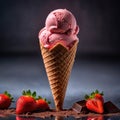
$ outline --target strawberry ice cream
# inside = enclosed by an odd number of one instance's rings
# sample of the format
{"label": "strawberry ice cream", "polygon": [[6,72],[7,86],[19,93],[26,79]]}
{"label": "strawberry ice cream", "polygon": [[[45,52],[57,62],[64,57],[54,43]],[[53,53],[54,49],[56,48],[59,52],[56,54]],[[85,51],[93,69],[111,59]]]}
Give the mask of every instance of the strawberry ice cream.
{"label": "strawberry ice cream", "polygon": [[69,11],[65,9],[59,9],[52,11],[48,16],[46,19],[45,26],[39,33],[39,39],[41,43],[44,47],[49,49],[53,47],[54,45],[59,43],[63,45],[68,49],[71,48],[75,41],[78,40],[77,33],[78,35],[79,29],[79,28],[77,24],[76,25],[76,20],[72,13]]}

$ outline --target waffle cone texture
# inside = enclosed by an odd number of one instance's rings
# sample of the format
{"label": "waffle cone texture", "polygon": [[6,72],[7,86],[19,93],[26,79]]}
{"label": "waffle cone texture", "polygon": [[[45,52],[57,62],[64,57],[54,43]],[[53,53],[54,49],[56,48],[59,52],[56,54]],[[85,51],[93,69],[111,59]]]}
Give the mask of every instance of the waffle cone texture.
{"label": "waffle cone texture", "polygon": [[61,44],[57,44],[55,47],[50,50],[49,50],[46,48],[41,45],[43,44],[40,44],[42,57],[43,57],[43,60],[47,75],[49,82],[53,97],[56,109],[58,111],[62,110],[63,105],[65,96],[68,83],[68,82],[70,75],[71,71],[74,61],[76,53],[78,41],[75,42],[75,43],[70,50],[69,50],[62,45]]}

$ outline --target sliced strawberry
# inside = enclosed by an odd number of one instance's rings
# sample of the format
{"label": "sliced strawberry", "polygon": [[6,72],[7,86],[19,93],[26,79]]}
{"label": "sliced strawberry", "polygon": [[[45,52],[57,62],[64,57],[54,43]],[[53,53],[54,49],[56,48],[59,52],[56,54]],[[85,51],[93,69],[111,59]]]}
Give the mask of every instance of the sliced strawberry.
{"label": "sliced strawberry", "polygon": [[0,94],[0,109],[8,109],[11,104],[11,103],[13,99],[14,98],[10,95],[12,94],[10,94],[6,91],[2,94]]}
{"label": "sliced strawberry", "polygon": [[101,95],[97,89],[96,91],[91,93],[90,95],[86,95],[85,97],[86,101],[86,105],[87,109],[88,109],[97,113],[103,113],[104,112],[103,103],[104,105],[104,100],[102,96],[102,93]]}
{"label": "sliced strawberry", "polygon": [[50,102],[45,99],[43,99],[43,98],[39,96],[36,100],[37,108],[37,110],[43,111],[51,109],[49,107]]}
{"label": "sliced strawberry", "polygon": [[23,95],[18,98],[16,105],[16,114],[20,114],[30,112],[32,112],[36,110],[36,102],[35,98],[36,96],[36,92],[33,92],[33,93],[29,90],[27,91],[23,91]]}
{"label": "sliced strawberry", "polygon": [[101,100],[94,98],[92,99],[87,100],[86,105],[87,109],[88,109],[97,113],[103,113],[104,112],[103,108],[103,104]]}

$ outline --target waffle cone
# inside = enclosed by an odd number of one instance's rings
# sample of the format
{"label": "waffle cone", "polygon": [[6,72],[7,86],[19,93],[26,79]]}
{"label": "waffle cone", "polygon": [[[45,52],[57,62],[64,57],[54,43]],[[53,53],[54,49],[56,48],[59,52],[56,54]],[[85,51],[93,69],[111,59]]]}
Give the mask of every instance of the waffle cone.
{"label": "waffle cone", "polygon": [[76,41],[72,48],[69,50],[62,45],[61,44],[57,44],[55,47],[50,50],[47,49],[42,46],[42,44],[40,45],[41,49],[42,56],[46,71],[50,86],[54,100],[55,106],[57,111],[62,110],[63,105],[66,91],[67,86],[71,71],[74,61],[75,55],[76,55],[76,51],[78,42]]}

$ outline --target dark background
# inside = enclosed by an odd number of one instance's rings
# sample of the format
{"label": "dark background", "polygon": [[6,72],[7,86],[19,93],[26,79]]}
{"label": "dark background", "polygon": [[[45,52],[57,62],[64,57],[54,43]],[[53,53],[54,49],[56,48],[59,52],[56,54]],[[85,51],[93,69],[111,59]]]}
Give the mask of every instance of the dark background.
{"label": "dark background", "polygon": [[71,11],[75,15],[77,22],[80,27],[80,31],[78,35],[79,39],[79,42],[76,59],[71,75],[66,95],[65,103],[65,107],[70,107],[74,102],[78,100],[83,99],[84,94],[88,93],[96,89],[98,89],[105,92],[105,100],[112,100],[116,105],[120,106],[120,49],[120,17],[119,10],[120,12],[119,2],[112,0],[0,0],[0,92],[7,90],[17,99],[23,89],[28,89],[35,90],[44,97],[46,97],[52,101],[52,107],[53,105],[53,101],[49,86],[44,67],[40,52],[39,47],[38,33],[40,29],[44,27],[45,20],[47,16],[52,10],[60,8],[65,8]]}
{"label": "dark background", "polygon": [[112,0],[76,0],[71,2],[70,0],[44,0],[46,1],[40,0],[17,0],[19,1],[13,0],[1,0],[0,3],[0,53],[2,54],[7,53],[11,54],[12,53],[22,53],[20,52],[27,53],[25,52],[34,53],[39,53],[38,38],[38,33],[41,28],[44,27],[44,23],[47,16],[49,12],[55,9],[61,8],[65,8],[71,11],[75,16],[80,27],[80,31],[79,35],[80,41],[78,52],[84,53],[109,54],[120,54],[120,50],[119,43],[120,45],[119,26],[120,19],[119,8],[119,2],[116,2]]}

